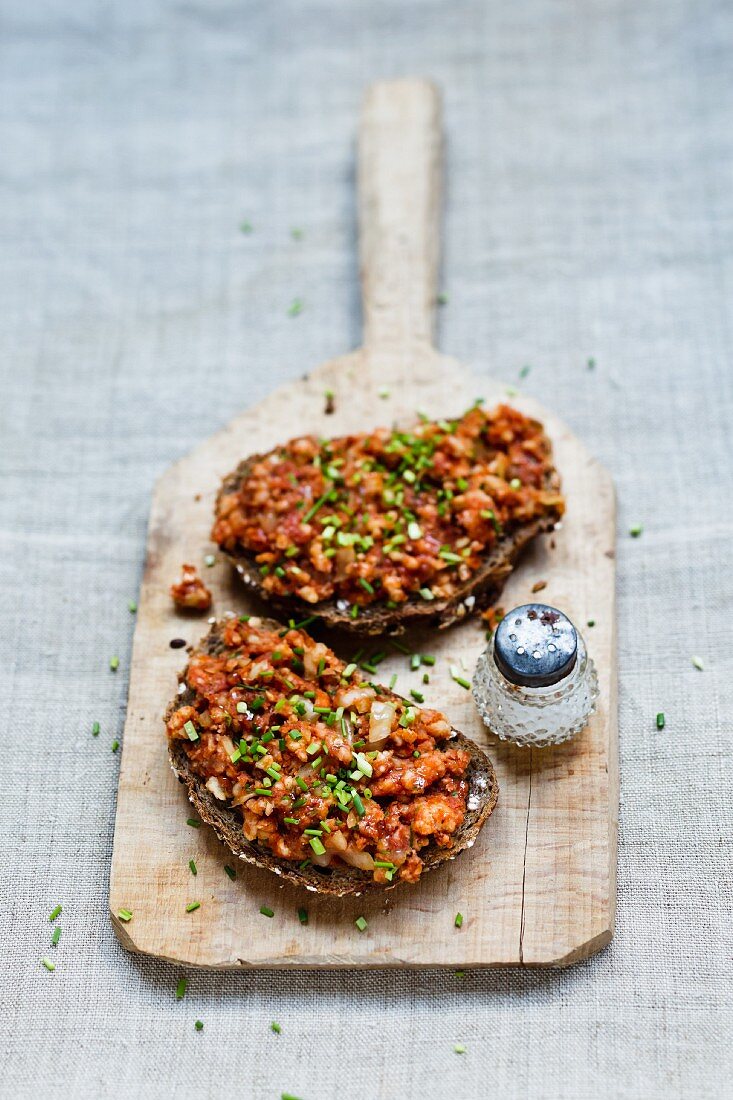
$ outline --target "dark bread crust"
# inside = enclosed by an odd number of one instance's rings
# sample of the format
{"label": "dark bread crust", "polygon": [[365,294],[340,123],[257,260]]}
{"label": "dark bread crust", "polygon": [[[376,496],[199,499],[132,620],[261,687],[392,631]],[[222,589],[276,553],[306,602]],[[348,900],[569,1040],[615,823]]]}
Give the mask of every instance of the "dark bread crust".
{"label": "dark bread crust", "polygon": [[[297,864],[275,856],[267,849],[244,838],[238,812],[217,800],[191,770],[183,741],[169,741],[169,759],[174,772],[185,786],[188,796],[202,820],[212,827],[221,841],[242,860],[273,872],[283,880],[313,892],[335,896],[359,895],[368,890],[390,890],[401,883],[377,883],[366,873],[350,867],[319,868],[312,865],[301,870]],[[423,874],[445,862],[473,844],[480,829],[497,804],[498,784],[493,766],[487,755],[477,744],[456,731],[450,743],[468,752],[471,757],[467,774],[469,785],[469,804],[463,824],[455,835],[455,842],[449,850],[432,844],[421,850]],[[219,624],[215,624],[198,647],[211,654],[221,654],[225,649]],[[193,693],[187,688],[185,693],[176,696],[165,711],[165,722],[179,706],[192,702]],[[281,623],[261,618],[260,624],[273,629],[282,629]],[[400,696],[389,692],[388,697],[404,702]]]}
{"label": "dark bread crust", "polygon": [[[516,529],[499,540],[481,567],[449,599],[423,600],[409,600],[394,610],[372,605],[361,608],[357,619],[352,619],[347,610],[340,610],[335,599],[310,605],[298,597],[283,597],[275,595],[264,588],[255,557],[244,550],[229,551],[222,548],[222,553],[231,561],[248,589],[286,618],[316,616],[325,624],[359,636],[382,635],[398,635],[414,628],[446,628],[467,615],[490,607],[498,597],[522,550],[539,534],[554,529],[557,519],[548,515]],[[216,513],[222,497],[236,492],[253,465],[264,458],[265,454],[256,454],[242,461],[237,468],[224,479],[216,501]],[[554,467],[547,473],[543,488],[560,492],[560,479]]]}

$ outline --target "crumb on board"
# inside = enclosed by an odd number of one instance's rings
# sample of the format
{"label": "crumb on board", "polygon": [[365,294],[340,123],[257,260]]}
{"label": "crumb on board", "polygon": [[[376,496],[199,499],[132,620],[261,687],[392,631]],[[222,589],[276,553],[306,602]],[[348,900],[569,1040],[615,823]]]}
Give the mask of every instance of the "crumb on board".
{"label": "crumb on board", "polygon": [[505,613],[503,607],[498,606],[489,608],[481,614],[481,618],[491,631],[495,629],[504,617]]}
{"label": "crumb on board", "polygon": [[532,589],[531,588],[532,593],[537,593],[543,590],[547,587],[547,581],[543,580],[539,580],[533,584]]}
{"label": "crumb on board", "polygon": [[201,579],[195,566],[191,564],[183,564],[181,568],[181,579],[170,586],[170,594],[177,607],[188,610],[204,611],[210,609],[212,602],[212,594]]}

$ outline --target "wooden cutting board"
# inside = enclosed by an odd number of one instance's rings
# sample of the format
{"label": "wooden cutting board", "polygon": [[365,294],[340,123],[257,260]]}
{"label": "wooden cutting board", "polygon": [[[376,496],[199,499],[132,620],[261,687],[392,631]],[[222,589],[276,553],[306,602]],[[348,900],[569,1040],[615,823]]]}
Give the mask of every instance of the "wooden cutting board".
{"label": "wooden cutting board", "polygon": [[[110,889],[111,918],[122,943],[131,950],[206,967],[287,966],[560,966],[588,956],[608,943],[613,932],[618,794],[614,582],[615,504],[611,479],[558,418],[526,398],[511,396],[512,404],[544,421],[553,442],[569,508],[561,530],[540,540],[522,560],[500,600],[505,608],[530,601],[534,582],[547,581],[540,599],[565,610],[585,635],[600,677],[600,706],[585,731],[571,743],[543,750],[509,747],[486,733],[469,694],[450,678],[449,664],[463,665],[469,678],[486,637],[476,618],[443,632],[402,638],[412,649],[437,655],[425,701],[448,713],[454,725],[489,748],[501,784],[498,807],[472,848],[413,888],[402,886],[387,895],[335,900],[305,894],[264,872],[239,863],[233,882],[223,868],[238,863],[208,828],[187,826],[192,810],[168,765],[162,716],[187,655],[168,646],[173,637],[195,643],[208,629],[206,621],[175,612],[167,590],[185,560],[203,565],[218,482],[243,456],[307,431],[330,436],[413,418],[417,409],[433,417],[461,414],[480,395],[489,403],[508,398],[504,386],[481,384],[432,347],[438,255],[442,152],[439,94],[425,81],[407,80],[374,85],[367,94],[360,129],[359,166],[360,243],[365,323],[364,348],[326,364],[247,411],[168,470],[155,487],[134,642],[122,759]],[[220,560],[202,571],[214,594],[214,613],[257,611],[228,564]],[[380,680],[397,673],[399,693],[421,685],[421,673],[409,671],[409,659],[398,650],[380,666]],[[327,639],[345,659],[358,646],[355,641],[332,635]],[[334,391],[335,412],[326,413],[325,390]],[[296,911],[305,904],[310,922],[301,927]],[[363,914],[369,927],[360,934],[353,921]],[[120,907],[133,911],[127,924],[117,918]],[[272,919],[260,914],[261,905],[275,910]],[[458,911],[465,916],[460,930],[453,925]],[[191,901],[201,901],[199,910],[185,912]]]}

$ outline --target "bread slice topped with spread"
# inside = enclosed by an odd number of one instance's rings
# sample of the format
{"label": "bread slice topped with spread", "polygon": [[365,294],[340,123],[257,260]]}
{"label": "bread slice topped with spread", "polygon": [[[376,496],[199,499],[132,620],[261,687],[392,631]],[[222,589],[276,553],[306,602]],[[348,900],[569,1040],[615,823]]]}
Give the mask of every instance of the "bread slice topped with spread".
{"label": "bread slice topped with spread", "polygon": [[191,656],[165,717],[171,763],[198,812],[237,856],[312,891],[340,896],[416,882],[426,873],[471,845],[496,804],[499,789],[492,764],[483,749],[452,728],[441,713],[409,702],[384,687],[362,680],[355,663],[347,664],[301,629],[284,627],[273,620],[245,616],[216,623]]}
{"label": "bread slice topped with spread", "polygon": [[309,435],[291,440],[265,454],[248,457],[224,481],[216,502],[212,538],[235,565],[246,585],[288,617],[316,614],[326,623],[361,634],[400,633],[411,627],[444,627],[471,612],[488,606],[496,599],[521,550],[541,532],[552,529],[563,514],[564,504],[549,442],[540,423],[503,404],[488,412],[476,405],[458,419],[433,421],[422,419],[407,430],[379,428],[367,433],[324,440]]}

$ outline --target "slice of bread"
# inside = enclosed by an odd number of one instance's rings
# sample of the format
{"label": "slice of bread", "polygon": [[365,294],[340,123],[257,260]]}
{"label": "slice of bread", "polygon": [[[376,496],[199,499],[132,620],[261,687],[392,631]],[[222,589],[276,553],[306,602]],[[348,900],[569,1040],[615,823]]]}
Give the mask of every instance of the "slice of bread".
{"label": "slice of bread", "polygon": [[[375,882],[369,874],[344,865],[322,868],[312,865],[302,868],[296,863],[275,856],[269,849],[245,838],[242,829],[242,819],[237,809],[217,800],[191,768],[183,740],[169,740],[169,757],[173,770],[186,789],[189,798],[202,820],[212,827],[221,841],[237,856],[244,861],[272,871],[284,880],[314,892],[336,896],[359,895],[368,890],[388,890],[399,884],[399,880],[384,884]],[[469,787],[467,810],[463,823],[454,835],[454,844],[449,848],[442,848],[432,843],[420,850],[424,874],[473,845],[480,829],[495,807],[498,796],[498,785],[494,769],[486,753],[474,742],[456,730],[447,744],[464,749],[471,757],[466,777]],[[210,654],[226,653],[220,624],[215,624],[200,644],[199,649]],[[176,695],[169,705],[165,715],[166,723],[176,709],[191,702],[195,695],[187,686],[185,692]],[[260,619],[260,626],[280,631],[283,625],[273,620]],[[383,691],[382,697],[405,701],[394,693]],[[179,679],[185,683],[185,669]]]}
{"label": "slice of bread", "polygon": [[[554,528],[558,517],[547,515],[516,528],[499,539],[481,566],[449,599],[411,599],[391,610],[379,604],[362,607],[357,618],[352,618],[348,608],[341,608],[336,598],[316,604],[309,604],[297,596],[279,597],[265,589],[255,557],[240,547],[233,552],[222,548],[222,552],[233,564],[247,588],[270,605],[275,612],[287,618],[317,617],[325,624],[359,636],[398,635],[412,628],[432,628],[443,629],[470,614],[488,608],[496,601],[522,550],[537,536]],[[236,492],[254,464],[266,457],[259,453],[243,460],[236,469],[224,479],[217,498],[215,513],[222,497]],[[560,478],[553,467],[547,474],[543,486],[546,490],[560,492]]]}

